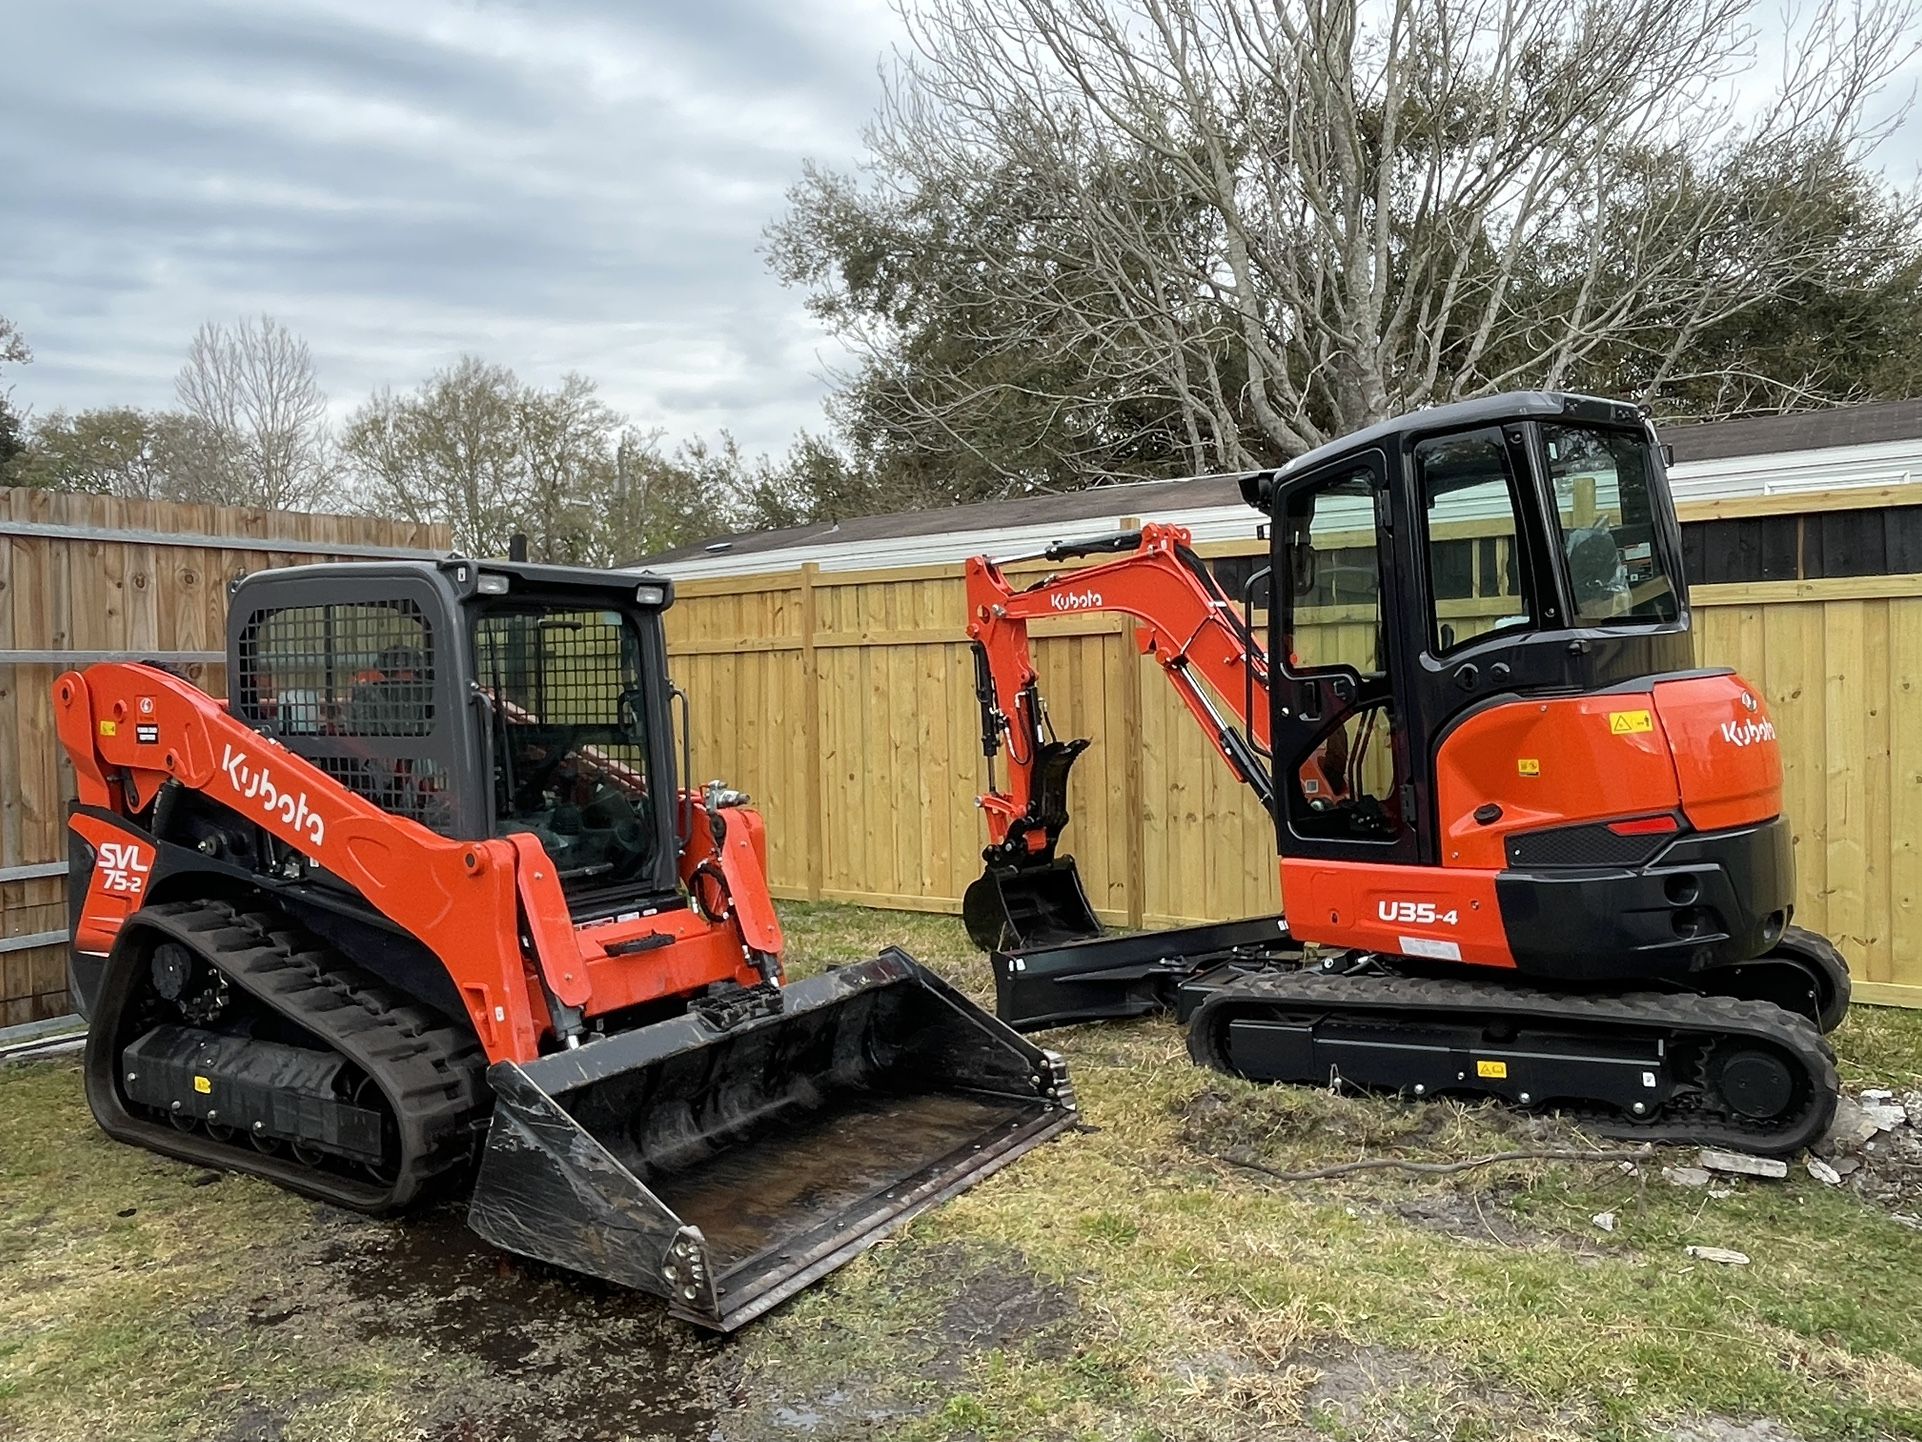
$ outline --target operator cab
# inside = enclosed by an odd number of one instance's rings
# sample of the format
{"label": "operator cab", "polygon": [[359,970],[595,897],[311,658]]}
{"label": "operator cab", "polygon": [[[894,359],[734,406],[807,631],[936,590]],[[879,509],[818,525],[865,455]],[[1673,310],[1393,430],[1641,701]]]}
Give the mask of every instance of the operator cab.
{"label": "operator cab", "polygon": [[373,803],[443,835],[468,839],[531,833],[546,849],[576,916],[670,900],[678,894],[675,786],[662,613],[672,600],[669,581],[579,568],[457,560],[294,567],[252,575],[238,583],[229,613],[234,713]]}
{"label": "operator cab", "polygon": [[1534,693],[1587,693],[1692,666],[1679,537],[1660,447],[1643,412],[1619,401],[1528,391],[1433,408],[1368,428],[1243,482],[1245,498],[1272,517],[1271,729],[1277,781],[1276,820],[1284,855],[1439,864],[1432,758],[1452,725],[1498,698]]}

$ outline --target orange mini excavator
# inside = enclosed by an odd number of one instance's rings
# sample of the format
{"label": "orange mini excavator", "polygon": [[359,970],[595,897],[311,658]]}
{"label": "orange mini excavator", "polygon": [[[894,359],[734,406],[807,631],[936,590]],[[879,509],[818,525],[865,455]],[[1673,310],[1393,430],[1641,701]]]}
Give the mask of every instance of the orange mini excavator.
{"label": "orange mini excavator", "polygon": [[[1847,1010],[1849,971],[1834,946],[1791,924],[1795,881],[1775,728],[1756,689],[1728,670],[1696,668],[1664,449],[1638,408],[1586,397],[1527,392],[1439,407],[1372,427],[1240,483],[1245,499],[1269,518],[1272,552],[1234,605],[1178,527],[1159,526],[1046,548],[1045,559],[1111,558],[1018,589],[985,557],[967,564],[968,612],[988,765],[986,870],[964,899],[970,935],[994,956],[1001,1017],[1025,1030],[1176,1005],[1197,1061],[1255,1079],[1497,1096],[1522,1107],[1555,1106],[1625,1135],[1787,1153],[1820,1136],[1834,1109],[1838,1083],[1825,1037]],[[1143,935],[1103,935],[1059,838],[1069,820],[1067,775],[1088,742],[1053,737],[1027,640],[1031,621],[1084,611],[1123,612],[1233,773],[1273,816],[1287,914]],[[1257,596],[1268,615],[1265,647],[1254,629]]]}
{"label": "orange mini excavator", "polygon": [[677,759],[662,619],[672,588],[657,577],[456,559],[305,566],[246,577],[230,600],[227,704],[154,665],[106,664],[59,676],[52,699],[79,793],[70,818],[71,990],[89,1021],[85,1086],[94,1116],[112,1137],[190,1162],[251,1173],[337,1205],[380,1214],[471,1183],[470,1225],[502,1248],[662,1295],[676,1314],[712,1329],[735,1328],[1069,1124],[1074,1102],[1063,1067],[896,950],[785,986],[760,817],[720,783],[685,791],[686,707]]}

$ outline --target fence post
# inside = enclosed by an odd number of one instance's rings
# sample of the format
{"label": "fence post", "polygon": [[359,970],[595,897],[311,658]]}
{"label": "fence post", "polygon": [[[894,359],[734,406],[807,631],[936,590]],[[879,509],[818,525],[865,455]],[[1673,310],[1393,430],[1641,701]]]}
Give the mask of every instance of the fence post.
{"label": "fence post", "polygon": [[801,646],[803,735],[806,754],[806,793],[807,839],[806,888],[809,901],[820,901],[824,882],[824,861],[826,850],[822,771],[826,763],[821,742],[819,673],[815,640],[817,629],[817,598],[815,584],[820,564],[811,562],[801,565]]}
{"label": "fence post", "polygon": [[[1125,614],[1118,617],[1120,645],[1119,665],[1123,682],[1120,694],[1123,730],[1124,784],[1128,793],[1124,846],[1124,886],[1128,927],[1142,929],[1146,903],[1144,775],[1141,667],[1134,652],[1132,620]],[[1123,531],[1139,529],[1140,519],[1126,516],[1117,527]]]}

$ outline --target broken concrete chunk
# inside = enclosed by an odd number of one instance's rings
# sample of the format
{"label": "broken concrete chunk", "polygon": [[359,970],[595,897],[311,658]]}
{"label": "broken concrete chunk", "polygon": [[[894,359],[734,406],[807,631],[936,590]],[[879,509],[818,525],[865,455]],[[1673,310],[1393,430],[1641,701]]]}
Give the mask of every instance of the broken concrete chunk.
{"label": "broken concrete chunk", "polygon": [[1922,1231],[1922,1216],[1903,1213],[1891,1213],[1891,1220],[1903,1226],[1913,1230]]}
{"label": "broken concrete chunk", "polygon": [[1906,1094],[1902,1101],[1909,1125],[1922,1130],[1922,1090]]}
{"label": "broken concrete chunk", "polygon": [[1861,1091],[1858,1095],[1858,1099],[1865,1104],[1886,1103],[1893,1100],[1894,1094],[1892,1090],[1874,1088]]}
{"label": "broken concrete chunk", "polygon": [[1745,1154],[1704,1148],[1699,1154],[1698,1162],[1701,1167],[1712,1171],[1770,1179],[1781,1179],[1787,1177],[1787,1163],[1781,1159],[1758,1157]]}
{"label": "broken concrete chunk", "polygon": [[1862,1163],[1860,1159],[1855,1157],[1840,1157],[1835,1159],[1833,1165],[1835,1170],[1844,1178],[1851,1176],[1861,1169]]}
{"label": "broken concrete chunk", "polygon": [[1703,1168],[1686,1166],[1678,1167],[1665,1167],[1661,1170],[1664,1178],[1675,1185],[1689,1187],[1704,1187],[1711,1181],[1711,1174]]}
{"label": "broken concrete chunk", "polygon": [[1846,1096],[1838,1100],[1836,1112],[1821,1149],[1828,1153],[1855,1150],[1870,1140],[1880,1128],[1878,1123],[1868,1116],[1861,1105]]}
{"label": "broken concrete chunk", "polygon": [[1735,1266],[1745,1266],[1750,1264],[1749,1256],[1741,1252],[1718,1247],[1689,1245],[1686,1249],[1686,1254],[1692,1258]]}
{"label": "broken concrete chunk", "polygon": [[1893,1102],[1864,1102],[1861,1107],[1862,1112],[1881,1131],[1891,1131],[1908,1124],[1908,1115],[1904,1106]]}
{"label": "broken concrete chunk", "polygon": [[1611,1233],[1615,1230],[1616,1216],[1611,1210],[1594,1215],[1591,1219],[1592,1224],[1604,1232]]}
{"label": "broken concrete chunk", "polygon": [[1809,1156],[1806,1161],[1807,1171],[1811,1177],[1827,1186],[1840,1186],[1842,1181],[1842,1175],[1835,1167],[1815,1156]]}

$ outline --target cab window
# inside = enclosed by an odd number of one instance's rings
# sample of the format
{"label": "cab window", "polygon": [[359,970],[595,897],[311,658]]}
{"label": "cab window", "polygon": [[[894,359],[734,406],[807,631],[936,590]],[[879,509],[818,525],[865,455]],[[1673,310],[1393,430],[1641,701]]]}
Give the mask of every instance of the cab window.
{"label": "cab window", "polygon": [[1667,562],[1655,519],[1662,512],[1654,492],[1650,449],[1644,437],[1627,431],[1558,424],[1542,426],[1542,437],[1564,559],[1577,618],[1589,624],[1675,620],[1679,614],[1679,589]]}
{"label": "cab window", "polygon": [[1520,521],[1519,486],[1510,450],[1499,430],[1486,430],[1431,438],[1415,446],[1414,460],[1424,521],[1430,609],[1430,643],[1437,654],[1446,654],[1492,632],[1525,629],[1535,624]]}
{"label": "cab window", "polygon": [[1287,528],[1289,575],[1279,589],[1285,606],[1289,669],[1299,672],[1334,669],[1352,670],[1364,678],[1383,675],[1387,667],[1382,640],[1381,562],[1376,529],[1375,488],[1370,470],[1362,467],[1290,496],[1281,524]]}

